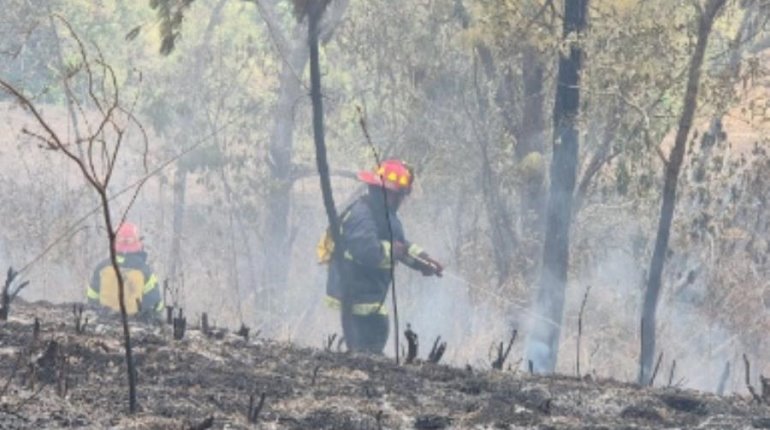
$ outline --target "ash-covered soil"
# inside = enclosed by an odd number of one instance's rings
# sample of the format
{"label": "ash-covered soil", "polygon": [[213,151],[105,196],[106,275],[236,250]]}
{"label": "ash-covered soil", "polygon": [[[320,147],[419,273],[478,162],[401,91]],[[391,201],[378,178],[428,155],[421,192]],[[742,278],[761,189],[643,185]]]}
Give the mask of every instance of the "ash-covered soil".
{"label": "ash-covered soil", "polygon": [[[71,306],[20,302],[13,305],[8,323],[0,323],[0,429],[44,429],[48,428],[215,429],[452,429],[613,429],[680,428],[726,429],[770,428],[770,410],[765,406],[737,396],[721,397],[687,390],[639,388],[631,384],[564,377],[540,377],[506,371],[449,367],[427,363],[399,366],[389,359],[298,347],[259,338],[246,340],[236,334],[218,332],[208,337],[196,329],[188,329],[184,340],[174,341],[170,326],[135,323],[132,329],[135,359],[137,364],[139,413],[128,415],[128,390],[120,325],[115,321],[90,321],[83,334],[76,332]],[[249,408],[256,409],[264,398],[255,423],[249,423]],[[39,333],[35,339],[34,318],[40,321]]]}

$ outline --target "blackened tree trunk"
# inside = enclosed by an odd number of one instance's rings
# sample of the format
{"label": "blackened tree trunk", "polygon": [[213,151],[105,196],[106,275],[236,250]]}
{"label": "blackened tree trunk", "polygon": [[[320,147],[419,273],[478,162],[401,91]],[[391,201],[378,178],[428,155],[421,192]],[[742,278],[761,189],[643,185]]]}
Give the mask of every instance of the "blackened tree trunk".
{"label": "blackened tree trunk", "polygon": [[702,65],[708,40],[715,18],[727,0],[709,0],[699,17],[698,24],[697,42],[690,64],[682,114],[679,123],[674,145],[666,167],[662,204],[656,241],[650,267],[642,314],[641,329],[641,348],[639,362],[638,382],[643,385],[647,385],[652,375],[656,340],[656,311],[661,287],[662,275],[675,205],[678,177],[685,153],[686,145],[696,107]]}
{"label": "blackened tree trunk", "polygon": [[[577,168],[579,139],[576,121],[579,109],[579,93],[580,73],[583,54],[579,41],[571,44],[569,56],[560,58],[554,114],[554,132],[553,155],[550,170],[551,181],[547,211],[545,240],[542,265],[535,306],[535,313],[527,346],[527,357],[532,363],[534,370],[540,373],[550,373],[554,371],[557,359],[569,259],[569,233],[571,221],[572,202]],[[571,33],[580,33],[585,29],[588,0],[565,0],[563,32],[565,41]]]}

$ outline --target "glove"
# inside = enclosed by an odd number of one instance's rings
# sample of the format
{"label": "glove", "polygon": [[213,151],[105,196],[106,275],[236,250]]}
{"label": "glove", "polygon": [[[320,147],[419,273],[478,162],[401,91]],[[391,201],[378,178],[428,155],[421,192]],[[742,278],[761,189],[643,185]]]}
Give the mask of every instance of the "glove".
{"label": "glove", "polygon": [[442,277],[443,267],[439,262],[431,258],[427,253],[423,252],[418,255],[419,269],[424,276],[433,276]]}

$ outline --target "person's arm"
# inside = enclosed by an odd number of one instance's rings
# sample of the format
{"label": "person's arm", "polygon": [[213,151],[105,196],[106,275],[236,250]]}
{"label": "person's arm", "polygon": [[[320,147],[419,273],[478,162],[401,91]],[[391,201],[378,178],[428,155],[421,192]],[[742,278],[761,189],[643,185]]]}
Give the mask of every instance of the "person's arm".
{"label": "person's arm", "polygon": [[443,266],[437,261],[433,259],[425,252],[423,248],[416,244],[406,241],[402,245],[404,249],[403,257],[399,260],[412,269],[420,271],[425,276],[431,276],[433,275],[441,277],[443,270]]}
{"label": "person's arm", "polygon": [[157,315],[161,313],[164,308],[164,304],[161,296],[160,289],[156,276],[148,266],[143,270],[146,281],[143,289],[143,293],[141,305],[141,313],[148,315]]}

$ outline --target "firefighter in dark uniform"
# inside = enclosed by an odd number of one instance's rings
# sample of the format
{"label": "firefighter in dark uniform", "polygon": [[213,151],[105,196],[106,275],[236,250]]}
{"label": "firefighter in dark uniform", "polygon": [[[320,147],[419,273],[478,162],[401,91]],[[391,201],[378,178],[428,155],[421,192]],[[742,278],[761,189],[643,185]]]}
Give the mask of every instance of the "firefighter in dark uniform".
{"label": "firefighter in dark uniform", "polygon": [[[144,317],[156,318],[164,308],[157,279],[147,262],[147,255],[143,248],[138,228],[135,224],[126,222],[121,225],[116,233],[115,250],[117,254],[117,261],[123,276],[124,284],[124,301],[126,309],[128,315],[140,315]],[[118,288],[118,280],[109,257],[98,264],[93,274],[91,282],[87,289],[88,303],[97,308],[120,312]]]}
{"label": "firefighter in dark uniform", "polygon": [[[340,245],[330,244],[329,233],[319,245],[319,260],[329,263],[326,301],[329,306],[341,310],[344,337],[348,350],[381,354],[389,336],[389,323],[385,301],[391,281],[392,259],[422,272],[424,276],[441,276],[443,268],[441,264],[431,258],[418,245],[408,242],[397,213],[401,203],[411,191],[414,179],[413,171],[400,160],[388,160],[381,163],[376,172],[361,171],[357,177],[369,186],[368,193],[358,199],[341,213]],[[342,309],[347,297],[349,311]]]}

